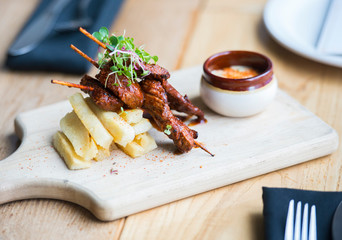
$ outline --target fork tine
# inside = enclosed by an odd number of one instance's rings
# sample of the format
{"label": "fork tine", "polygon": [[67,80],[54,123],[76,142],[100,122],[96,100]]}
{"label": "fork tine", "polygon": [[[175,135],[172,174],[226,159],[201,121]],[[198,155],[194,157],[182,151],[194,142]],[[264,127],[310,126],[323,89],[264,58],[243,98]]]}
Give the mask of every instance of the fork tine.
{"label": "fork tine", "polygon": [[316,223],[316,208],[314,204],[311,208],[310,214],[310,218],[309,235],[309,240],[317,240],[317,236]]}
{"label": "fork tine", "polygon": [[292,199],[289,203],[288,211],[287,215],[285,231],[284,240],[293,240],[293,230],[294,222],[293,224],[294,216],[294,200]]}
{"label": "fork tine", "polygon": [[[284,240],[317,240],[316,214],[316,209],[315,205],[312,206],[310,212],[310,222],[309,217],[308,210],[309,206],[308,203],[305,203],[304,208],[303,217],[301,217],[301,205],[302,205],[301,201],[297,202],[296,213],[296,218],[294,223],[294,200],[292,199],[289,203],[287,215],[285,231]],[[309,234],[308,231],[308,226],[309,228]]]}
{"label": "fork tine", "polygon": [[301,239],[303,240],[307,240],[308,236],[308,217],[309,219],[308,214],[308,204],[307,202],[304,206],[303,220],[302,225],[302,232]]}
{"label": "fork tine", "polygon": [[296,211],[295,228],[294,235],[294,240],[300,240],[301,226],[301,201],[300,200],[297,204]]}

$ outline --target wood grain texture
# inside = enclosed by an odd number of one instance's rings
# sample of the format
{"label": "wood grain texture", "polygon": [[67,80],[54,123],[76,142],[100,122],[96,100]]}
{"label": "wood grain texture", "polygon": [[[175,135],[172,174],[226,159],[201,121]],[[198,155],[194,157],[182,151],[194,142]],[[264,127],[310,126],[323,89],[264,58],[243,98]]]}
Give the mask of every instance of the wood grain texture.
{"label": "wood grain texture", "polygon": [[[341,142],[337,151],[329,156],[224,187],[140,213],[119,221],[105,223],[97,221],[88,211],[76,205],[61,201],[49,200],[28,200],[0,205],[0,239],[119,239],[162,239],[263,239],[261,186],[288,187],[304,189],[341,191],[342,163]],[[342,133],[342,70],[319,64],[296,55],[284,49],[270,38],[263,27],[261,15],[266,0],[258,0],[224,1],[220,0],[182,1],[149,1],[127,0],[112,30],[120,32],[125,29],[154,53],[159,54],[162,64],[171,70],[201,64],[208,56],[217,51],[232,49],[245,49],[262,52],[270,57],[274,63],[274,68],[281,88],[337,130],[339,137]],[[51,87],[49,82],[51,78],[68,81],[77,82],[80,77],[53,73],[21,73],[0,69],[0,114],[0,159],[7,157],[15,150],[20,142],[14,133],[13,121],[18,113],[64,100],[70,95],[77,91],[60,87]],[[0,0],[0,31],[5,34],[0,42],[0,63],[3,64],[7,48],[38,1]],[[95,74],[95,69],[91,69],[91,74]]]}

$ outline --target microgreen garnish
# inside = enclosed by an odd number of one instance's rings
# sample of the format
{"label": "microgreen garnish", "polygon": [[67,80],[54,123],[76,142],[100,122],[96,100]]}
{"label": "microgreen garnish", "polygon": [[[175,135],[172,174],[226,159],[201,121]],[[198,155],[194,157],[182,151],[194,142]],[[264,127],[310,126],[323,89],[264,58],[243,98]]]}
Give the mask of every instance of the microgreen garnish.
{"label": "microgreen garnish", "polygon": [[105,44],[108,49],[103,52],[98,54],[98,63],[100,68],[104,68],[102,67],[111,60],[114,65],[109,69],[118,76],[125,75],[130,81],[127,85],[128,88],[134,81],[140,81],[137,74],[136,70],[142,70],[142,77],[146,76],[150,73],[144,68],[143,63],[149,63],[152,59],[155,64],[158,60],[158,56],[152,56],[143,49],[143,46],[137,47],[134,44],[134,39],[129,37],[125,37],[125,33],[121,36],[117,36],[113,34],[109,36],[109,30],[105,27],[101,27],[99,31],[92,33],[94,37]]}
{"label": "microgreen garnish", "polygon": [[120,108],[121,110],[122,111],[118,114],[120,115],[124,113],[126,113],[126,110],[125,112],[123,107]]}
{"label": "microgreen garnish", "polygon": [[166,129],[164,131],[165,134],[170,135],[171,133],[171,131],[169,131],[173,128],[172,127],[171,125],[166,125]]}

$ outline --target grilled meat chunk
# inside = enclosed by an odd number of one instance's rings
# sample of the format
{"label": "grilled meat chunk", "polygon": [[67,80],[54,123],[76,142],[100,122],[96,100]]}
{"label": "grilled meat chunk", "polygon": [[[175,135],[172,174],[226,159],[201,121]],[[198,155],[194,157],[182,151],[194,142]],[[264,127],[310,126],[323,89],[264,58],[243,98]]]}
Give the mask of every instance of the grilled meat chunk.
{"label": "grilled meat chunk", "polygon": [[[142,67],[143,66],[145,70],[150,72],[150,74],[142,78],[150,79],[155,80],[153,79],[161,80],[170,78],[170,73],[164,68],[156,64],[154,64],[142,63]],[[141,74],[142,74],[142,70],[138,70],[138,75]]]}
{"label": "grilled meat chunk", "polygon": [[95,77],[105,86],[103,87],[110,89],[113,93],[116,96],[129,108],[133,109],[142,107],[144,99],[144,96],[138,83],[137,82],[133,82],[124,75],[111,74],[112,72],[110,69],[112,63],[107,63]]}
{"label": "grilled meat chunk", "polygon": [[[156,97],[163,100],[163,101],[167,106],[169,105],[168,102],[167,93],[166,95],[165,89],[163,89],[162,85],[159,84],[158,81],[154,80],[145,80],[141,82],[140,83],[141,87],[143,91],[145,94],[145,96],[147,92]],[[174,116],[172,112],[171,112],[174,117],[176,122],[179,124],[184,125],[183,127],[191,134],[194,139],[197,139],[198,135],[197,131],[191,129],[186,125],[179,119],[175,116]]]}
{"label": "grilled meat chunk", "polygon": [[159,129],[164,130],[168,129],[168,126],[171,126],[170,133],[168,136],[171,140],[172,139],[178,150],[182,153],[190,151],[195,145],[194,136],[195,134],[197,138],[197,132],[189,129],[187,126],[176,117],[173,114],[167,103],[167,98],[166,93],[159,81],[146,79],[140,83],[143,90],[145,94],[145,98],[143,108],[150,114],[157,125]]}
{"label": "grilled meat chunk", "polygon": [[98,106],[102,109],[108,111],[112,111],[116,112],[120,110],[123,105],[124,105],[122,101],[115,96],[113,94],[111,91],[103,87],[103,85],[97,80],[87,75],[84,75],[80,82],[81,85],[85,85],[86,86],[91,87],[95,90],[90,91],[82,90],[83,92],[87,93]]}

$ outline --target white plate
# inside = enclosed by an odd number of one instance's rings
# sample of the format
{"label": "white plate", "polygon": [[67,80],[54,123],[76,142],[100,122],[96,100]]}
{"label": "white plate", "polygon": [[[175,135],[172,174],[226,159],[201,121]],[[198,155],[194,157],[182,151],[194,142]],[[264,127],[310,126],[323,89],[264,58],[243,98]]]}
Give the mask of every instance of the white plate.
{"label": "white plate", "polygon": [[269,0],[265,7],[263,16],[265,25],[268,31],[276,41],[286,48],[300,55],[313,60],[323,63],[338,67],[342,67],[342,57],[338,56],[328,55],[320,53],[316,48],[316,44],[326,12],[328,6],[329,0]]}

